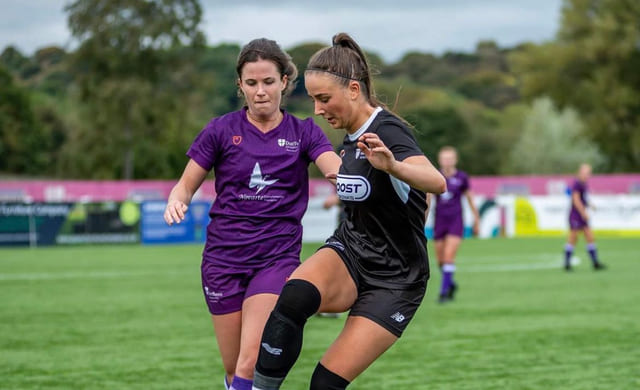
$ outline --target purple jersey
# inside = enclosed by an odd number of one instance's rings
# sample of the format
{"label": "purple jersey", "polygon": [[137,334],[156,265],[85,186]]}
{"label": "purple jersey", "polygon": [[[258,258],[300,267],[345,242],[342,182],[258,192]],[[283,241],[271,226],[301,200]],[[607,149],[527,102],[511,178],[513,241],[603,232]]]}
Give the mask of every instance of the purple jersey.
{"label": "purple jersey", "polygon": [[570,226],[577,229],[582,227],[587,226],[587,222],[583,219],[581,215],[575,206],[573,202],[573,193],[577,191],[585,208],[588,206],[586,197],[587,189],[587,184],[577,179],[573,184],[571,188],[571,209],[569,217],[570,222]]}
{"label": "purple jersey", "polygon": [[[588,206],[587,200],[586,197],[587,189],[587,185],[586,183],[579,180],[576,180],[573,184],[571,188],[571,193],[578,192],[579,195],[582,202],[585,207]],[[577,210],[572,201],[572,212],[574,209],[577,213]]]}
{"label": "purple jersey", "polygon": [[453,217],[462,216],[462,204],[461,202],[462,196],[469,188],[469,180],[467,175],[465,172],[458,170],[455,174],[449,177],[445,176],[447,187],[447,191],[441,194],[436,196],[436,224],[444,219],[448,219]]}
{"label": "purple jersey", "polygon": [[324,133],[311,119],[301,120],[285,112],[282,122],[274,129],[264,134],[249,122],[245,108],[214,119],[208,123],[195,139],[187,155],[206,170],[214,169],[217,198],[210,210],[211,222],[208,227],[206,244],[203,255],[206,260],[241,266],[262,264],[282,256],[298,256],[301,248],[302,227],[301,220],[306,210],[308,201],[308,165],[324,152],[332,152],[332,146]]}

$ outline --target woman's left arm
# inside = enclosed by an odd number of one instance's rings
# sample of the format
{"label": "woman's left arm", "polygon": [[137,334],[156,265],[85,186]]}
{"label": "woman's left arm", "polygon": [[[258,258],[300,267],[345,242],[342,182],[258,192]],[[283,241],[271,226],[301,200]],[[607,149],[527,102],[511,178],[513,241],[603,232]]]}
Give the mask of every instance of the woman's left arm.
{"label": "woman's left arm", "polygon": [[315,163],[316,165],[323,174],[325,178],[329,179],[330,181],[334,182],[342,162],[341,158],[333,151],[328,151],[321,154],[316,158]]}
{"label": "woman's left arm", "polygon": [[464,194],[467,200],[471,210],[474,218],[473,227],[473,234],[477,236],[479,232],[479,226],[480,216],[474,201],[473,195],[471,191],[472,190],[468,190],[464,192]]}
{"label": "woman's left arm", "polygon": [[359,138],[357,146],[365,155],[371,164],[376,168],[384,171],[415,188],[424,192],[436,194],[440,194],[446,191],[446,182],[443,176],[431,163],[424,155],[411,156],[401,161],[396,160],[392,152],[384,143],[377,134],[371,133],[365,133]]}

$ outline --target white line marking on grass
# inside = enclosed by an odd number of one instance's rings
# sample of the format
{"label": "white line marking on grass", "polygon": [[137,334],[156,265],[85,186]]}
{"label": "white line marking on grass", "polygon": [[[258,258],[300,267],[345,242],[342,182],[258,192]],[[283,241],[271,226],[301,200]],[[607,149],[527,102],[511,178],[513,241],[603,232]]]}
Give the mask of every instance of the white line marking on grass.
{"label": "white line marking on grass", "polygon": [[523,271],[536,270],[559,269],[563,266],[558,262],[553,262],[541,263],[522,263],[512,264],[479,266],[458,266],[458,271],[465,273],[467,272],[472,273],[495,272]]}
{"label": "white line marking on grass", "polygon": [[[459,271],[472,273],[495,272],[525,271],[536,270],[559,269],[564,266],[564,259],[561,253],[551,252],[549,253],[542,253],[531,256],[523,256],[503,255],[490,257],[486,256],[481,257],[479,262],[476,257],[464,257],[462,262],[458,264]],[[579,258],[572,259],[572,265],[576,265],[580,263]],[[496,260],[492,262],[484,262],[481,260],[490,260]]]}

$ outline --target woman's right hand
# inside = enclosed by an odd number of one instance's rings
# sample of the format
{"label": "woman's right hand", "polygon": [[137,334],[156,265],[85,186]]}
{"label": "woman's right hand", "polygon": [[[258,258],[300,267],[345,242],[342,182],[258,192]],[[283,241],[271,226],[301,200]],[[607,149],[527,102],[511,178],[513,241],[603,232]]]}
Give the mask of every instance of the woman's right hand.
{"label": "woman's right hand", "polygon": [[178,224],[185,219],[185,214],[189,207],[183,202],[178,200],[168,202],[164,214],[164,219],[167,224],[171,226],[174,222]]}

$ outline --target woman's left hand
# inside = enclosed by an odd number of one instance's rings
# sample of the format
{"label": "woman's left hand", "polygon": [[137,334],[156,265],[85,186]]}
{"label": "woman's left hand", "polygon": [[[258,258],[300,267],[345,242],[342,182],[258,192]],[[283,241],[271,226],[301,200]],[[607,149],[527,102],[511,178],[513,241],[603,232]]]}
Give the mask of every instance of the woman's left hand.
{"label": "woman's left hand", "polygon": [[358,140],[357,146],[364,154],[372,166],[378,169],[389,173],[397,161],[390,150],[386,146],[376,133],[364,133]]}

